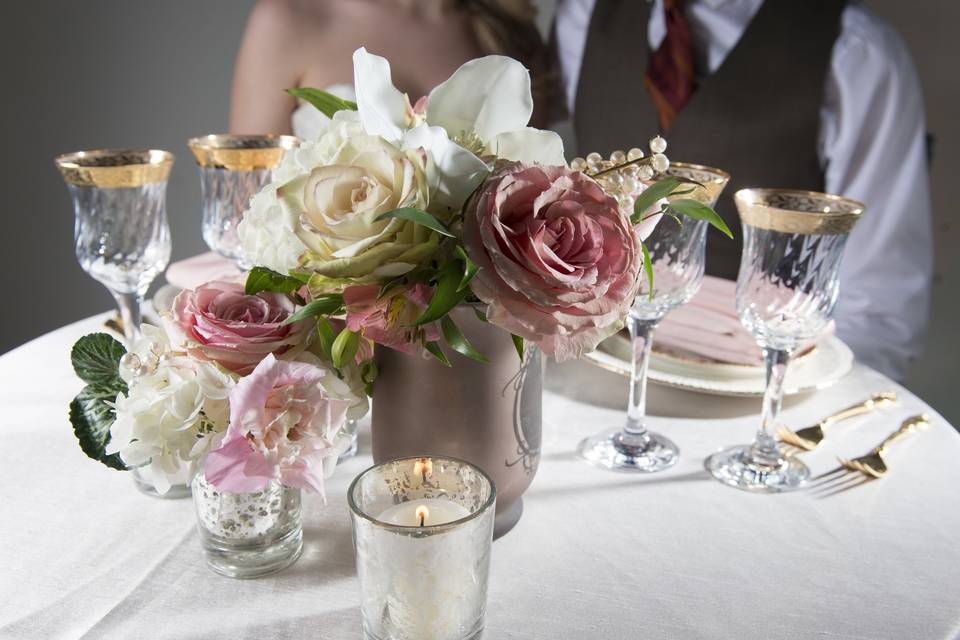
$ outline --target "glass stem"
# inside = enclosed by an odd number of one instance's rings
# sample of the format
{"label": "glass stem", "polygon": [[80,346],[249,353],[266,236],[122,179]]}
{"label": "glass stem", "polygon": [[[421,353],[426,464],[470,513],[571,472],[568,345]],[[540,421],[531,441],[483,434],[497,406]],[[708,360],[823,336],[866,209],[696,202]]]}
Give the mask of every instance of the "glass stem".
{"label": "glass stem", "polygon": [[624,434],[640,443],[647,439],[647,430],[645,425],[647,372],[652,342],[652,335],[658,321],[638,319],[631,315],[626,319],[631,341],[631,377],[626,424],[624,430]]}
{"label": "glass stem", "polygon": [[757,433],[755,442],[750,450],[755,461],[762,465],[775,467],[782,465],[782,457],[775,439],[776,430],[778,426],[783,396],[783,384],[788,363],[791,355],[789,350],[778,349],[763,347],[766,373],[766,385],[763,401],[761,425]]}
{"label": "glass stem", "polygon": [[139,335],[139,328],[141,320],[140,311],[142,298],[137,292],[127,293],[122,293],[110,290],[113,296],[119,309],[124,332],[124,336],[127,348],[130,348]]}

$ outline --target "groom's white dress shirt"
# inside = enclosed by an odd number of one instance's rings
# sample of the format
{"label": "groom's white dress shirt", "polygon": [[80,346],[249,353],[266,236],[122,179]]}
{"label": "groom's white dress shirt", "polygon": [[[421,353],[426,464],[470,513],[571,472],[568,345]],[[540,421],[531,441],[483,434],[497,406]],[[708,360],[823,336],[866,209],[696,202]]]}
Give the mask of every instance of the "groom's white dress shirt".
{"label": "groom's white dress shirt", "polygon": [[[841,272],[841,292],[835,315],[838,335],[853,348],[859,360],[900,381],[904,378],[909,362],[920,355],[928,313],[932,267],[931,209],[926,156],[924,107],[920,83],[904,42],[888,25],[859,4],[850,3],[842,15],[842,31],[834,46],[822,108],[818,152],[825,171],[825,191],[860,200],[866,204],[865,214],[849,238]],[[686,6],[699,68],[717,69],[743,33],[764,0],[689,0]],[[590,18],[596,0],[560,0],[556,18],[556,36],[568,103],[572,114]],[[667,34],[661,0],[654,0],[647,30],[648,41],[654,51]],[[641,81],[646,69],[637,69],[637,81]]]}

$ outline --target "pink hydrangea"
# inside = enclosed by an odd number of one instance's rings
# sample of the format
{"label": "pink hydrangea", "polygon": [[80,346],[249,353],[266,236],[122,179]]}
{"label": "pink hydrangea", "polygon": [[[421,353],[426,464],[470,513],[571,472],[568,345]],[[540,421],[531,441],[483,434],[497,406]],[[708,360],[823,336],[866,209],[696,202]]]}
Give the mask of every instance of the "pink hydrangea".
{"label": "pink hydrangea", "polygon": [[579,356],[619,329],[638,291],[642,255],[638,238],[626,214],[595,180],[583,174],[559,167],[507,163],[500,168],[476,192],[464,209],[464,243],[470,258],[481,267],[471,284],[472,291],[488,305],[488,320],[540,346],[543,351],[561,361]]}
{"label": "pink hydrangea", "polygon": [[271,480],[279,480],[283,485],[323,493],[325,470],[331,471],[336,462],[334,438],[344,424],[351,401],[331,397],[320,382],[324,376],[333,374],[318,366],[304,362],[279,361],[270,353],[250,374],[239,381],[229,395],[230,421],[224,438],[218,447],[208,454],[204,468],[206,479],[222,491],[240,493],[262,490]]}

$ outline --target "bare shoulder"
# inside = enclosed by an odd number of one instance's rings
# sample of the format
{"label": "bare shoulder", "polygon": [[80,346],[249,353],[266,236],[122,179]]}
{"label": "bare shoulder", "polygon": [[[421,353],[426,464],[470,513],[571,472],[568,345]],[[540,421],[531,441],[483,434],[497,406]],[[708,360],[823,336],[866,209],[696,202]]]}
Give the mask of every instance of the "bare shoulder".
{"label": "bare shoulder", "polygon": [[247,29],[250,34],[271,40],[287,42],[292,38],[303,35],[305,31],[314,33],[328,24],[333,11],[332,5],[336,4],[336,0],[257,0],[248,19]]}

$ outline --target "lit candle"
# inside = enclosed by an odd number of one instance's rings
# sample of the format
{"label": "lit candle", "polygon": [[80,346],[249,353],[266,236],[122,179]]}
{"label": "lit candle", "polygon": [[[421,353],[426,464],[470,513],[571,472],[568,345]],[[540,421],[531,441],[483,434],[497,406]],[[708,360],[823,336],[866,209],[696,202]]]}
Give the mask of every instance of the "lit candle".
{"label": "lit candle", "polygon": [[377,518],[380,522],[401,526],[434,526],[456,521],[469,515],[469,511],[461,505],[446,499],[427,498],[418,500],[413,500],[390,507],[381,513]]}
{"label": "lit candle", "polygon": [[495,500],[492,482],[479,469],[461,461],[439,458],[419,458],[393,461],[371,468],[355,480],[348,493],[353,518],[357,565],[362,594],[361,605],[365,637],[389,638],[397,640],[456,640],[475,636],[483,627]]}

